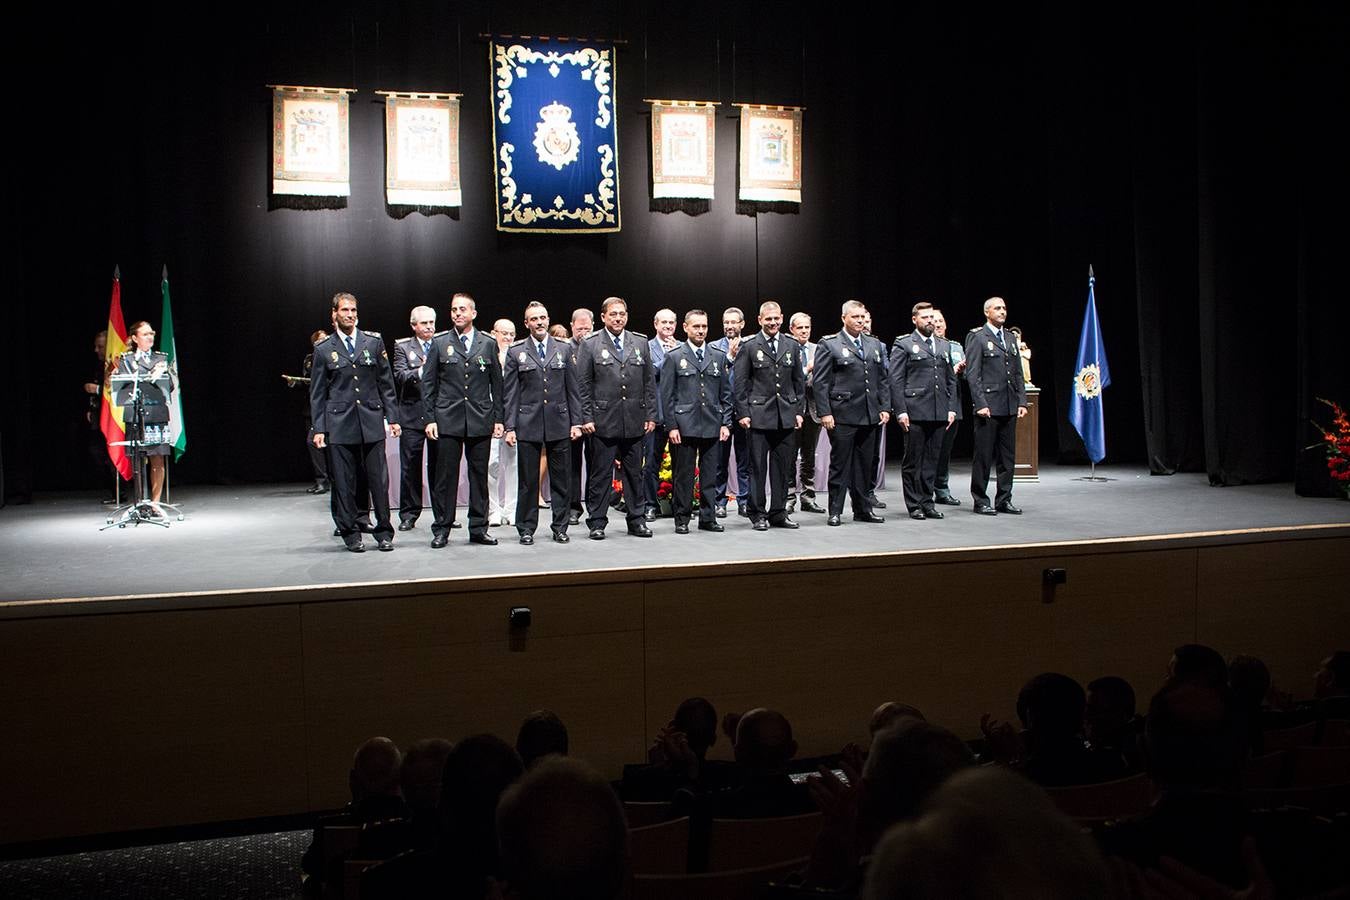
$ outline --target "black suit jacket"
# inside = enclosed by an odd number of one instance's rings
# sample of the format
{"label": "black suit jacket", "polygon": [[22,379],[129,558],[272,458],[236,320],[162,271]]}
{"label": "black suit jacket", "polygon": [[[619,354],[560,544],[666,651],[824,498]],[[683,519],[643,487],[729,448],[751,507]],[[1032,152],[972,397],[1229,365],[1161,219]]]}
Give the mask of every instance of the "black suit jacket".
{"label": "black suit jacket", "polygon": [[622,333],[623,352],[621,357],[613,344],[613,337],[606,328],[588,336],[580,345],[577,355],[577,378],[581,401],[583,422],[595,422],[596,434],[608,438],[640,438],[645,432],[645,423],[656,419],[655,380],[646,335],[626,331]]}
{"label": "black suit jacket", "polygon": [[422,431],[426,423],[426,412],[421,390],[421,370],[425,358],[420,341],[413,336],[396,339],[393,350],[392,369],[401,424],[405,427]]}
{"label": "black suit jacket", "polygon": [[375,443],[385,439],[385,419],[396,422],[398,414],[391,367],[381,334],[356,329],[354,334],[355,352],[349,354],[339,331],[315,345],[311,374],[311,410],[314,432],[325,434],[327,442],[333,444]]}
{"label": "black suit jacket", "polygon": [[560,342],[550,336],[546,338],[545,348],[546,362],[538,359],[536,342],[530,338],[515,343],[507,351],[503,378],[505,430],[516,432],[517,440],[537,443],[570,438],[570,427],[581,424],[582,404],[571,359],[572,349],[569,342]]}
{"label": "black suit jacket", "polygon": [[949,413],[958,413],[957,377],[950,361],[950,351],[947,340],[933,335],[934,352],[930,353],[924,340],[916,331],[897,338],[891,351],[889,372],[893,412],[897,417],[903,414],[916,421],[946,421]]}
{"label": "black suit jacket", "polygon": [[678,429],[682,437],[701,438],[717,438],[721,427],[732,424],[732,392],[727,357],[721,350],[704,344],[704,359],[701,364],[688,343],[684,342],[666,353],[659,382],[664,416],[663,428],[667,430]]}
{"label": "black suit jacket", "polygon": [[805,379],[800,361],[801,345],[789,335],[781,333],[777,336],[778,350],[776,355],[772,353],[762,331],[747,338],[743,337],[733,366],[733,386],[735,398],[735,418],[750,418],[752,429],[771,430],[792,429],[796,427],[795,417],[805,414]]}
{"label": "black suit jacket", "polygon": [[882,411],[889,413],[891,404],[890,387],[883,356],[884,348],[875,337],[865,334],[859,335],[862,346],[861,357],[851,338],[842,332],[822,337],[817,346],[812,377],[813,400],[817,417],[833,416],[837,424],[856,426],[878,425]]}
{"label": "black suit jacket", "polygon": [[969,332],[965,344],[967,363],[966,377],[971,393],[972,410],[978,410],[987,406],[993,416],[1015,415],[1019,406],[1025,407],[1027,402],[1022,374],[1021,360],[1015,337],[1008,329],[1003,328],[1004,348],[1000,346],[986,324]]}
{"label": "black suit jacket", "polygon": [[497,343],[489,334],[475,329],[472,345],[466,354],[458,334],[452,330],[433,338],[431,351],[423,367],[422,389],[426,421],[436,423],[440,434],[461,437],[491,436],[495,424],[503,422],[502,371],[498,361]]}

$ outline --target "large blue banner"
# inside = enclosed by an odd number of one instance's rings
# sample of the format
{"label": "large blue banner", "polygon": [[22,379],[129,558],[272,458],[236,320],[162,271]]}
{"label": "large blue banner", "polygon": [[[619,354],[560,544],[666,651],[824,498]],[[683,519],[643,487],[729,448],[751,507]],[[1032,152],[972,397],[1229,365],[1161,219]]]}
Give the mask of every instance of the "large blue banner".
{"label": "large blue banner", "polygon": [[620,229],[614,81],[614,48],[610,45],[523,41],[491,44],[493,116],[498,231],[613,233]]}

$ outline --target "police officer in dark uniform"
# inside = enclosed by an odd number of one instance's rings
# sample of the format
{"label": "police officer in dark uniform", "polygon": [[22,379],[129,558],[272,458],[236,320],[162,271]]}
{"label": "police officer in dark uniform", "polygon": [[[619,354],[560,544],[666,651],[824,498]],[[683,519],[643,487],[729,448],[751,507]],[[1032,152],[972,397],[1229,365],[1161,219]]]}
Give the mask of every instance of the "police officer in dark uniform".
{"label": "police officer in dark uniform", "polygon": [[388,502],[388,476],[384,453],[385,419],[393,418],[389,426],[394,437],[400,434],[391,366],[380,333],[356,329],[357,303],[355,296],[343,291],[332,298],[335,332],[315,345],[310,394],[315,447],[329,449],[330,474],[333,486],[333,511],[339,534],[350,552],[364,551],[356,516],[358,482],[357,469],[364,470],[377,519],[372,533],[381,551],[392,550],[393,529]]}
{"label": "police officer in dark uniform", "polygon": [[730,440],[732,420],[732,390],[726,354],[706,344],[709,318],[705,310],[695,309],[685,313],[683,327],[687,341],[666,352],[659,383],[664,414],[663,427],[668,434],[672,459],[673,498],[672,507],[676,534],[688,534],[692,508],[695,471],[697,467],[700,487],[699,530],[723,532],[725,527],[715,519],[715,487],[717,483],[720,461],[720,443]]}
{"label": "police officer in dark uniform", "polygon": [[620,462],[629,535],[649,538],[652,533],[643,519],[646,502],[642,473],[643,437],[655,429],[656,408],[655,383],[646,336],[625,330],[628,314],[625,300],[611,296],[602,303],[601,318],[604,328],[581,341],[577,356],[577,376],[582,406],[583,430],[591,435],[586,497],[588,536],[593,540],[604,540],[616,457]]}
{"label": "police officer in dark uniform", "polygon": [[505,442],[517,448],[518,492],[515,522],[522,544],[531,545],[538,522],[539,463],[541,452],[546,452],[549,471],[552,540],[568,544],[572,441],[581,436],[582,408],[569,343],[549,336],[549,311],[536,300],[527,305],[523,317],[530,336],[509,346],[505,359],[503,383]]}
{"label": "police officer in dark uniform", "polygon": [[[586,484],[583,480],[582,470],[583,462],[590,454],[591,437],[583,431],[582,437],[574,439],[571,447],[570,498],[571,511],[568,518],[569,525],[575,525],[579,523],[586,494]],[[569,342],[574,373],[576,369],[577,357],[582,341],[593,332],[594,316],[591,310],[584,308],[578,308],[572,312]]]}
{"label": "police officer in dark uniform", "polygon": [[422,511],[423,481],[423,455],[426,450],[427,470],[435,478],[438,442],[427,443],[425,432],[425,407],[421,393],[423,364],[429,354],[432,340],[435,336],[436,312],[429,306],[417,306],[409,313],[413,335],[395,340],[392,364],[402,431],[400,439],[400,531],[412,530]]}
{"label": "police officer in dark uniform", "polygon": [[882,343],[864,330],[868,317],[864,303],[851,299],[842,305],[841,316],[844,327],[839,333],[822,337],[817,346],[813,369],[812,387],[814,404],[822,426],[827,430],[831,447],[829,472],[828,525],[840,526],[846,493],[850,497],[854,522],[879,523],[885,519],[873,512],[871,497],[875,471],[873,461],[881,430],[890,419],[891,398]]}
{"label": "police officer in dark uniform", "polygon": [[[947,340],[949,360],[958,381],[954,401],[956,409],[955,421],[945,430],[934,479],[935,503],[941,505],[959,506],[961,501],[952,495],[949,487],[951,454],[963,416],[964,404],[961,396],[964,384],[964,375],[966,364],[963,345],[960,341]],[[942,310],[933,308],[935,337],[947,339],[947,326]]]}
{"label": "police officer in dark uniform", "polygon": [[[975,512],[984,515],[1021,514],[1022,510],[1011,503],[1015,464],[1015,423],[1028,412],[1019,348],[1016,339],[1003,328],[1007,318],[1006,304],[1001,297],[990,297],[984,304],[986,324],[971,331],[966,337],[965,352],[968,367],[966,374],[972,397],[974,432],[974,454],[972,464],[972,494]],[[990,504],[987,487],[991,468],[997,471],[997,490],[994,505]]]}
{"label": "police officer in dark uniform", "polygon": [[915,304],[912,309],[913,332],[897,338],[891,350],[889,371],[893,412],[904,434],[904,452],[902,464],[903,493],[910,518],[919,520],[945,517],[936,509],[934,495],[937,466],[946,431],[956,422],[958,398],[956,373],[951,364],[949,342],[935,335],[935,310],[927,301]]}
{"label": "police officer in dark uniform", "polygon": [[449,313],[454,328],[434,337],[423,367],[422,390],[427,438],[440,441],[431,496],[434,517],[432,548],[445,548],[456,517],[460,459],[467,462],[469,493],[469,542],[494,546],[498,541],[488,533],[487,471],[491,439],[503,436],[502,378],[495,338],[472,327],[477,307],[471,295],[461,292],[453,295]]}
{"label": "police officer in dark uniform", "polygon": [[[758,319],[762,331],[741,341],[733,367],[733,385],[736,415],[741,426],[747,429],[750,473],[750,515],[755,530],[764,531],[770,527],[797,528],[786,512],[789,479],[796,453],[796,430],[800,428],[805,410],[805,378],[800,360],[801,347],[794,338],[780,333],[783,320],[780,304],[766,300],[760,307]],[[769,503],[765,495],[766,477],[770,482]]]}

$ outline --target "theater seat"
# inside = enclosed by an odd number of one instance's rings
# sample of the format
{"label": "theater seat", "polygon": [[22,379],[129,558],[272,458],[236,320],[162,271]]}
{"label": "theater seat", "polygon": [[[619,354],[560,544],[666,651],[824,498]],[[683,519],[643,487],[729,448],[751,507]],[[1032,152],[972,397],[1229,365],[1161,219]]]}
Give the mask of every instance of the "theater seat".
{"label": "theater seat", "polygon": [[1314,721],[1287,728],[1266,731],[1263,736],[1264,750],[1269,751],[1287,749],[1314,744],[1318,724]]}
{"label": "theater seat", "polygon": [[800,815],[771,818],[749,819],[712,819],[709,828],[707,872],[729,871],[767,865],[810,854],[823,819],[819,812]]}
{"label": "theater seat", "polygon": [[1046,791],[1061,811],[1073,818],[1083,820],[1099,820],[1121,818],[1137,814],[1147,809],[1152,801],[1153,787],[1147,775],[1142,773],[1113,781],[1093,784],[1050,788]]}
{"label": "theater seat", "polygon": [[633,900],[760,900],[768,894],[770,883],[805,867],[807,856],[768,865],[734,870],[695,874],[669,875],[634,875],[630,882],[629,897]]}
{"label": "theater seat", "polygon": [[635,874],[650,875],[664,875],[683,874],[687,872],[690,840],[690,820],[688,816],[673,820],[637,828],[630,828],[628,832],[630,871]]}

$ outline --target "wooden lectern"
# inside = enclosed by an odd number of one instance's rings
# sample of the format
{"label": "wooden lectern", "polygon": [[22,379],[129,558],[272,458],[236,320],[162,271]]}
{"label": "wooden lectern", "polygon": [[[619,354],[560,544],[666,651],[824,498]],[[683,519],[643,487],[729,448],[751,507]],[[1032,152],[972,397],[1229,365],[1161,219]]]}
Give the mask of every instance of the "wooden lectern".
{"label": "wooden lectern", "polygon": [[1027,405],[1027,415],[1016,423],[1016,442],[1014,476],[1014,482],[1037,482],[1039,478],[1038,469],[1039,447],[1038,431],[1040,388],[1029,385],[1026,389]]}

